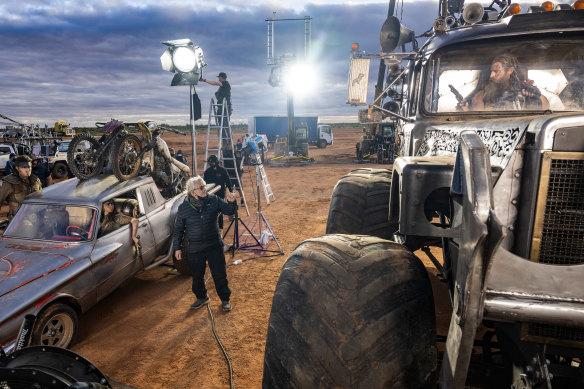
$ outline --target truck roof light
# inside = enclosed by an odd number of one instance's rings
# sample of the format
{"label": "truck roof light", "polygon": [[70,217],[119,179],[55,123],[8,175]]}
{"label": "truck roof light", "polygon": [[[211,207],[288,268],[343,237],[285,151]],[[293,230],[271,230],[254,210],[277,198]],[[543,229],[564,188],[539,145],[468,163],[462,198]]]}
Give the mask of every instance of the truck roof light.
{"label": "truck roof light", "polygon": [[584,0],[576,0],[572,5],[573,8],[577,10],[584,10]]}
{"label": "truck roof light", "polygon": [[356,43],[351,44],[353,45],[351,46],[353,51],[354,51],[358,50],[359,46],[359,44],[355,42]]}
{"label": "truck roof light", "polygon": [[554,8],[554,4],[550,1],[546,1],[542,3],[541,6],[545,11],[552,11]]}
{"label": "truck roof light", "polygon": [[515,15],[520,13],[521,11],[521,7],[519,4],[515,3],[514,3],[512,4],[511,4],[508,10],[508,13],[511,15]]}
{"label": "truck roof light", "polygon": [[550,1],[546,1],[542,3],[541,6],[545,11],[553,11],[555,6],[556,5],[552,2]]}

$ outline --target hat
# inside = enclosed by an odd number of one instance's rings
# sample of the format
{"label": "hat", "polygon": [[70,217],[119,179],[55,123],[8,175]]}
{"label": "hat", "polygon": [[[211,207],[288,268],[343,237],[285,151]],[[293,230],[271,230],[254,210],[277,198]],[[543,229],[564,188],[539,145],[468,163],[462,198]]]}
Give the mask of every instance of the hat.
{"label": "hat", "polygon": [[10,159],[16,156],[16,154],[14,153],[10,153],[9,155],[9,159]]}
{"label": "hat", "polygon": [[15,166],[20,167],[30,167],[31,165],[31,158],[25,155],[23,155],[15,157],[13,161]]}
{"label": "hat", "polygon": [[217,77],[227,78],[227,76],[225,72],[220,72]]}
{"label": "hat", "polygon": [[207,162],[213,163],[217,163],[218,161],[218,160],[217,156],[213,155],[212,155],[208,158]]}

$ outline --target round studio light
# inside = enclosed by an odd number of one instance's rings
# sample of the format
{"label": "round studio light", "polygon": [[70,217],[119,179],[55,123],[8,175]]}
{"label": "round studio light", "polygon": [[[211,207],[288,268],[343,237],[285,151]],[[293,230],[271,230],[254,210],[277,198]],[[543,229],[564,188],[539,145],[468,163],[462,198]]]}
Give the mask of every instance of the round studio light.
{"label": "round studio light", "polygon": [[174,51],[172,56],[174,65],[177,69],[181,72],[187,73],[193,71],[197,64],[197,57],[192,47],[177,47]]}

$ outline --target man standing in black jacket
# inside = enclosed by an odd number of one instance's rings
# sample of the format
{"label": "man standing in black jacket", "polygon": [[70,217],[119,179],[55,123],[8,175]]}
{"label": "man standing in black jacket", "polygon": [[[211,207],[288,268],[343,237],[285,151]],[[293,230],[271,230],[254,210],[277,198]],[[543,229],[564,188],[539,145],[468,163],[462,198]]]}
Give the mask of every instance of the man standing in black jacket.
{"label": "man standing in black jacket", "polygon": [[227,190],[225,197],[226,201],[214,195],[207,195],[204,178],[197,176],[187,180],[187,196],[178,209],[173,239],[173,244],[176,249],[175,256],[178,261],[182,259],[181,242],[186,235],[186,259],[193,278],[192,291],[198,299],[191,305],[191,309],[197,309],[210,302],[204,280],[206,265],[208,263],[215,285],[216,291],[222,302],[223,311],[231,311],[230,296],[231,292],[228,286],[225,258],[223,251],[223,242],[220,235],[217,222],[219,212],[229,215],[235,214],[236,208],[235,195]]}

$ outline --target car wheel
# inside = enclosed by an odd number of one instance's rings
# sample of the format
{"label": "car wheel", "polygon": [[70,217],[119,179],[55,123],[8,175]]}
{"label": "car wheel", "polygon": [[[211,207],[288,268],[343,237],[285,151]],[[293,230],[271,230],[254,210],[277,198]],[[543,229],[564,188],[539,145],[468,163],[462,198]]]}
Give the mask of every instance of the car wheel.
{"label": "car wheel", "polygon": [[317,146],[317,147],[323,149],[321,148],[326,148],[327,144],[326,140],[321,139],[321,140],[318,141]]}
{"label": "car wheel", "polygon": [[57,179],[61,179],[67,175],[67,166],[63,163],[58,163],[53,166],[52,174],[53,178]]}
{"label": "car wheel", "polygon": [[375,236],[385,239],[390,239],[393,233],[397,230],[397,226],[391,226],[388,219],[389,213],[389,202],[391,182],[391,172],[386,169],[378,169],[362,168],[353,171],[339,180],[334,189],[331,199],[327,221],[326,233],[363,234]]}
{"label": "car wheel", "polygon": [[263,388],[436,388],[437,358],[434,304],[431,286],[426,270],[421,262],[403,246],[380,238],[350,235],[327,235],[305,241],[294,250],[284,265],[275,290],[269,321],[264,359]]}
{"label": "car wheel", "polygon": [[77,334],[78,320],[77,312],[70,306],[62,303],[57,303],[47,307],[37,316],[34,327],[32,337],[32,345],[53,346],[64,348],[69,348],[73,343]]}

